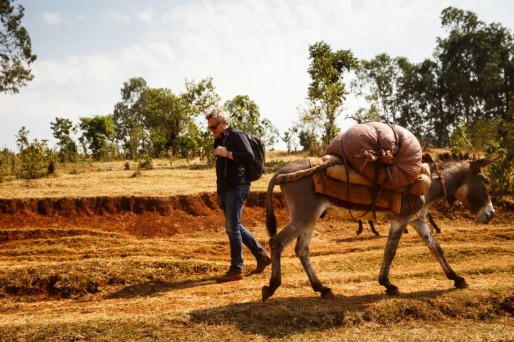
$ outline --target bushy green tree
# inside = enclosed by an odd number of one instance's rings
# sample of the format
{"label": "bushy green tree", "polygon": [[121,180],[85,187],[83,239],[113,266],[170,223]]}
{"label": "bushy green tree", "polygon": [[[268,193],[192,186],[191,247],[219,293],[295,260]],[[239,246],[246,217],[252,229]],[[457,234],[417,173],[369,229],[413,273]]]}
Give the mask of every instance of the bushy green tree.
{"label": "bushy green tree", "polygon": [[53,136],[57,139],[57,145],[59,149],[58,155],[60,162],[73,162],[77,161],[78,154],[78,150],[77,145],[71,136],[72,133],[76,133],[77,131],[71,120],[63,118],[56,117],[54,122],[51,122],[51,128],[53,132]]}
{"label": "bushy green tree", "polygon": [[179,147],[182,151],[181,155],[189,159],[199,156],[201,160],[206,160],[209,165],[212,161],[212,135],[207,131],[204,114],[208,108],[219,106],[220,98],[216,91],[212,78],[207,78],[199,81],[186,80],[186,91],[180,95],[181,100],[186,104],[186,111],[190,120],[186,126],[186,130],[181,133],[179,142]]}
{"label": "bushy green tree", "polygon": [[0,152],[0,183],[4,181],[4,179],[11,176],[15,176],[16,168],[16,162],[17,158],[15,153],[6,148],[3,148]]}
{"label": "bushy green tree", "polygon": [[395,123],[398,112],[396,99],[398,90],[397,83],[399,79],[399,72],[396,60],[390,57],[388,54],[383,53],[370,60],[361,60],[356,71],[356,78],[351,87],[356,90],[356,94],[362,96],[380,112],[384,121]]}
{"label": "bushy green tree", "polygon": [[80,139],[85,147],[91,152],[92,157],[96,160],[107,160],[111,159],[115,156],[116,150],[113,141],[116,135],[116,130],[112,115],[98,115],[91,118],[81,116],[79,126],[82,131],[82,135]]}
{"label": "bushy green tree", "polygon": [[129,158],[136,159],[140,151],[146,151],[150,142],[149,133],[145,126],[145,119],[141,105],[141,97],[144,91],[148,89],[146,81],[140,77],[135,77],[124,83],[123,87],[121,90],[122,100],[115,105],[112,119],[115,125],[116,139],[121,142],[123,150]]}
{"label": "bushy green tree", "polygon": [[312,81],[311,82],[308,89],[308,107],[300,119],[302,122],[307,121],[316,121],[322,124],[322,145],[326,146],[339,132],[335,122],[337,118],[341,113],[344,102],[348,93],[343,77],[345,72],[353,71],[358,65],[358,61],[350,50],[342,50],[332,51],[332,48],[326,43],[322,41],[309,46],[309,51],[311,62],[308,71]]}
{"label": "bushy green tree", "polygon": [[169,151],[175,156],[178,155],[178,137],[184,133],[185,128],[191,120],[186,109],[186,106],[179,96],[175,95],[171,90],[163,88],[148,88],[143,91],[140,99],[141,103],[140,106],[144,120],[145,127],[149,130],[151,144],[149,153],[155,157],[165,154]]}
{"label": "bushy green tree", "polygon": [[449,31],[448,37],[439,39],[434,55],[440,68],[439,80],[438,84],[442,91],[440,104],[442,109],[437,115],[443,119],[441,129],[452,131],[458,124],[463,123],[470,127],[477,121],[484,119],[493,119],[498,115],[505,120],[512,120],[511,104],[510,100],[514,91],[514,38],[511,31],[495,23],[488,25],[479,19],[475,13],[450,7],[442,11],[441,20],[443,27]]}
{"label": "bushy green tree", "polygon": [[508,194],[510,195],[514,193],[514,123],[505,121],[499,116],[497,118],[477,121],[471,127],[466,125],[460,125],[453,131],[450,141],[450,146],[453,153],[470,153],[474,159],[479,159],[485,154],[488,156],[500,156],[500,159],[488,167],[491,183],[491,192],[495,194]]}
{"label": "bushy green tree", "polygon": [[36,138],[31,142],[28,137],[29,131],[24,127],[22,127],[16,136],[19,150],[18,156],[20,161],[19,167],[17,167],[16,172],[17,178],[28,179],[33,179],[43,177],[49,173],[49,168],[52,164],[53,155],[51,150],[47,145],[47,141],[45,140],[40,141]]}
{"label": "bushy green tree", "polygon": [[491,139],[486,147],[486,153],[490,156],[499,156],[502,158],[488,167],[490,177],[492,181],[491,188],[491,193],[499,195],[505,195],[514,196],[514,120],[507,121],[502,119],[498,122],[497,136],[496,134],[497,139]]}
{"label": "bushy green tree", "polygon": [[34,78],[30,67],[37,57],[32,51],[31,40],[28,32],[21,24],[24,14],[24,7],[21,5],[17,5],[15,0],[0,0],[0,92],[9,93],[18,93],[20,87],[24,86]]}
{"label": "bushy green tree", "polygon": [[224,106],[229,114],[230,118],[230,125],[247,133],[261,138],[267,148],[271,148],[278,140],[278,131],[267,118],[261,119],[261,114],[258,105],[246,95],[239,95],[226,102]]}

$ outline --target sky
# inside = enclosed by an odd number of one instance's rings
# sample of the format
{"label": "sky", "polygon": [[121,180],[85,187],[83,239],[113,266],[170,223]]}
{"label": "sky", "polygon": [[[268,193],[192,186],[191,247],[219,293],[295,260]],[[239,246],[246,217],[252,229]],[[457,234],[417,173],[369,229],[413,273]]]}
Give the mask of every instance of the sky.
{"label": "sky", "polygon": [[[298,123],[299,109],[305,107],[309,82],[309,45],[325,40],[334,50],[351,50],[356,58],[369,60],[382,53],[395,57],[406,57],[414,64],[432,56],[438,38],[447,36],[440,23],[441,10],[450,6],[473,12],[485,23],[498,23],[514,31],[514,1],[508,0],[229,0],[97,0],[80,1],[60,0],[17,0],[26,9],[22,23],[31,36],[33,52],[39,57],[32,66],[35,79],[16,94],[0,94],[0,148],[16,149],[16,135],[23,126],[29,131],[29,141],[47,139],[50,147],[56,146],[50,124],[57,117],[70,119],[76,125],[81,117],[111,114],[116,103],[121,101],[121,88],[131,77],[143,77],[150,88],[167,88],[178,94],[185,92],[185,82],[212,78],[216,91],[224,102],[238,95],[247,95],[258,105],[263,118],[268,118],[281,134]],[[344,129],[354,122],[343,118],[355,112],[362,103],[350,93],[337,123]]]}

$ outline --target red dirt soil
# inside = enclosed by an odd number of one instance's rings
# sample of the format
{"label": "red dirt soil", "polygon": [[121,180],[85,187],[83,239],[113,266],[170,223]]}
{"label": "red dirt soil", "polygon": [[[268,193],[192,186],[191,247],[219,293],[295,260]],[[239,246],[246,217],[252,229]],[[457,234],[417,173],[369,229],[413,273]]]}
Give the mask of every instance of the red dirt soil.
{"label": "red dirt soil", "polygon": [[[127,233],[139,237],[168,237],[177,234],[216,230],[223,227],[223,215],[216,202],[216,194],[203,193],[196,195],[165,197],[102,197],[66,198],[14,199],[0,199],[0,228],[88,228]],[[251,226],[264,223],[266,192],[255,192],[250,194],[246,201],[243,216],[243,224]],[[277,217],[286,216],[285,203],[281,194],[274,194],[274,201]]]}
{"label": "red dirt soil", "polygon": [[[125,233],[141,238],[160,237],[168,237],[177,234],[184,234],[222,229],[224,224],[223,215],[216,202],[216,193],[201,193],[196,195],[164,197],[99,197],[65,198],[15,199],[0,199],[0,228],[8,229],[31,228],[52,228],[56,229],[71,228],[86,228]],[[243,225],[250,226],[265,225],[265,208],[266,192],[251,192],[245,204],[243,215]],[[287,222],[289,216],[284,198],[281,193],[275,193],[273,197],[276,216],[279,222]],[[512,213],[514,209],[514,201],[510,199],[499,199],[493,202],[498,214],[505,213]],[[441,202],[435,205],[432,209],[444,213],[447,207],[445,203]],[[474,220],[472,216],[464,209],[457,215],[469,220]],[[8,234],[2,234],[0,241],[9,239]],[[494,220],[502,220],[499,216]]]}

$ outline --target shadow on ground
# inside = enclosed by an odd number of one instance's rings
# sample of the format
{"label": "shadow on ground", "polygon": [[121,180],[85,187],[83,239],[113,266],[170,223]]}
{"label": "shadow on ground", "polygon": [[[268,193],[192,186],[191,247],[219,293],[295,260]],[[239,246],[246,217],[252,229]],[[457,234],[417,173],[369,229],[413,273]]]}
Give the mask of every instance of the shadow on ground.
{"label": "shadow on ground", "polygon": [[216,276],[207,277],[198,279],[185,280],[174,282],[167,282],[159,280],[154,280],[141,284],[128,286],[116,292],[110,294],[106,296],[106,299],[112,299],[129,298],[142,297],[157,296],[163,293],[175,290],[191,288],[208,285],[216,283]]}
{"label": "shadow on ground", "polygon": [[[201,323],[215,326],[231,324],[245,334],[256,334],[266,336],[267,338],[288,337],[307,332],[325,331],[335,327],[350,326],[372,321],[376,323],[382,324],[373,309],[369,309],[371,304],[383,301],[387,302],[389,298],[385,295],[376,295],[348,296],[337,296],[333,299],[325,300],[318,297],[299,298],[295,297],[271,299],[264,303],[257,301],[230,305],[214,308],[190,311],[191,320],[196,323]],[[448,290],[425,291],[402,294],[400,298],[410,299],[422,301],[429,300],[454,290],[453,288]]]}

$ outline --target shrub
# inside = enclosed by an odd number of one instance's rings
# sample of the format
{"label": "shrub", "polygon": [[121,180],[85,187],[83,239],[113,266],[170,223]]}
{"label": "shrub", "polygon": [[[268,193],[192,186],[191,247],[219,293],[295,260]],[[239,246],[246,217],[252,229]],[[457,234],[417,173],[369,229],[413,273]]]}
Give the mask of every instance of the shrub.
{"label": "shrub", "polygon": [[138,165],[138,169],[147,170],[149,170],[153,169],[153,160],[150,156],[146,155],[140,159]]}

